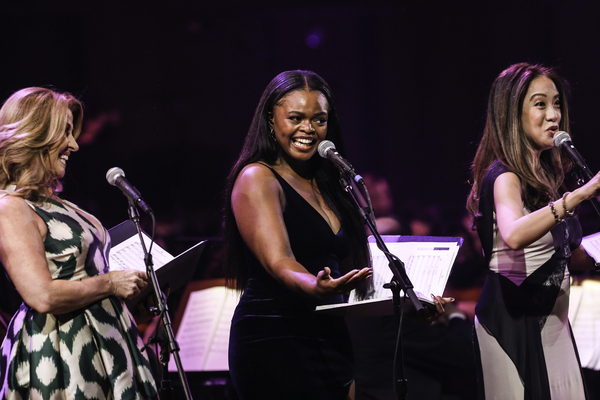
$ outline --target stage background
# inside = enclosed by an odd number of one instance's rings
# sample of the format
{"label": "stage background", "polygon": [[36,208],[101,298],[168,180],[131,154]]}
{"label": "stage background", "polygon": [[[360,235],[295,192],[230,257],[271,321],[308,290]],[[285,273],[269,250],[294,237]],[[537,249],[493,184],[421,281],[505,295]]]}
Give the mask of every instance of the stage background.
{"label": "stage background", "polygon": [[109,1],[88,4],[72,1],[35,1],[3,2],[0,7],[0,96],[3,100],[16,90],[31,85],[48,85],[77,94],[86,105],[86,134],[79,153],[70,156],[64,196],[91,210],[109,227],[127,218],[126,202],[120,192],[106,183],[104,176],[109,167],[120,166],[156,212],[164,235],[215,236],[220,228],[221,195],[228,170],[238,154],[259,97],[269,80],[282,70],[313,69],[329,82],[337,97],[348,159],[360,173],[372,172],[383,176],[390,181],[398,215],[418,206],[437,206],[440,213],[462,213],[468,189],[469,166],[482,130],[489,88],[496,75],[509,64],[524,61],[556,66],[572,85],[572,139],[594,172],[600,167],[597,156],[600,78],[598,72],[600,28],[591,2],[533,1],[474,2],[466,1],[271,2]]}

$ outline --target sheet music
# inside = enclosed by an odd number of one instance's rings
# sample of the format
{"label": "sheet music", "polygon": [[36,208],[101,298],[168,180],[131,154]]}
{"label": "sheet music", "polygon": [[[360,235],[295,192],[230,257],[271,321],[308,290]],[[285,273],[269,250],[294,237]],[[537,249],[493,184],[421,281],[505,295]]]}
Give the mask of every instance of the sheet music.
{"label": "sheet music", "polygon": [[[457,242],[386,242],[387,249],[397,257],[404,262],[406,272],[414,287],[415,294],[422,299],[430,299],[431,294],[442,295],[454,261],[460,247]],[[389,283],[393,276],[388,264],[388,260],[382,251],[377,247],[376,243],[369,243],[373,264],[373,279],[375,291],[374,295],[368,298],[387,298],[392,296],[392,291],[383,287],[384,283]],[[351,295],[350,302],[359,301]]]}
{"label": "sheet music", "polygon": [[596,262],[600,262],[600,232],[587,236],[582,239],[582,245],[585,250]]}
{"label": "sheet music", "polygon": [[[140,271],[146,271],[146,266],[144,260],[144,253],[138,233],[111,248],[109,259],[110,271],[132,269],[136,269]],[[151,251],[154,270],[158,269],[175,258],[156,243],[154,243]],[[144,241],[147,250],[149,248],[151,239],[143,232]]]}
{"label": "sheet music", "polygon": [[598,305],[600,301],[600,282],[593,280],[584,280],[580,286],[571,286],[570,293],[569,318],[574,336],[576,341],[582,367],[600,371],[600,309]]}
{"label": "sheet music", "polygon": [[239,300],[239,296],[237,292],[230,289],[226,289],[225,298],[217,327],[215,331],[207,358],[203,368],[204,371],[228,371],[228,350],[230,333],[231,321],[236,307]]}
{"label": "sheet music", "polygon": [[[228,371],[228,352],[229,332],[233,313],[239,298],[236,291],[222,286],[216,286],[211,288],[195,291],[190,294],[176,337],[178,343],[180,347],[180,357],[183,369],[187,371]],[[178,371],[173,358],[172,357],[169,364],[169,371]]]}

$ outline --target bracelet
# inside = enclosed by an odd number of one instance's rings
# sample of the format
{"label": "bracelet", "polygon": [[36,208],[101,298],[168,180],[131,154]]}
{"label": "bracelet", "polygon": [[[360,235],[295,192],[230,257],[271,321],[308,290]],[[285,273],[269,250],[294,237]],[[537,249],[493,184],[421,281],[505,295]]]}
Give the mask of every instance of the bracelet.
{"label": "bracelet", "polygon": [[554,206],[554,204],[555,203],[551,202],[549,204],[551,211],[554,216],[556,222],[559,223],[563,221],[563,219],[559,218],[559,217]]}
{"label": "bracelet", "polygon": [[565,218],[569,218],[573,216],[574,214],[574,212],[572,211],[568,211],[567,209],[566,202],[566,198],[569,193],[570,195],[570,192],[565,192],[562,198],[563,202],[563,209],[565,214]]}

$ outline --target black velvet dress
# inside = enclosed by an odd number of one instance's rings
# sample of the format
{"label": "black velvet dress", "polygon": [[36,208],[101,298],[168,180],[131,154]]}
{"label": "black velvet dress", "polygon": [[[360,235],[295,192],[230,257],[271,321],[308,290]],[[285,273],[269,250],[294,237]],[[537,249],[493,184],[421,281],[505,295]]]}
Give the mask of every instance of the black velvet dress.
{"label": "black velvet dress", "polygon": [[[321,300],[289,290],[270,276],[246,247],[246,261],[249,272],[249,281],[234,314],[232,321],[229,348],[229,366],[232,379],[241,399],[345,399],[353,377],[350,341],[343,318],[316,314],[314,310],[317,305],[343,302],[342,296],[334,296]],[[287,229],[292,250],[298,262],[315,275],[326,266],[330,268],[334,279],[340,276],[338,263],[349,254],[349,245],[342,228],[336,235],[319,213],[277,173],[272,170],[279,182],[285,195],[284,221]]]}

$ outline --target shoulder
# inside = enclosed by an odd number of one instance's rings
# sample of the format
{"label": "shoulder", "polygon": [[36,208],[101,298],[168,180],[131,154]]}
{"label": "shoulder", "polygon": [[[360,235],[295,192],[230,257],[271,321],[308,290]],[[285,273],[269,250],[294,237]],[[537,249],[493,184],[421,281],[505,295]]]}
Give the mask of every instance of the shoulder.
{"label": "shoulder", "polygon": [[265,165],[260,163],[253,163],[244,167],[239,174],[234,185],[233,191],[234,195],[244,193],[254,195],[261,193],[279,193],[281,187],[273,171]]}
{"label": "shoulder", "polygon": [[521,183],[519,177],[515,174],[511,172],[507,172],[498,176],[494,184],[494,194],[493,198],[497,208],[499,204],[512,205],[519,209],[523,209],[523,203],[521,191]]}
{"label": "shoulder", "polygon": [[16,226],[23,226],[28,225],[33,222],[37,225],[40,232],[45,231],[45,224],[32,208],[28,202],[19,196],[9,195],[0,196],[0,224],[3,228],[12,229]]}
{"label": "shoulder", "polygon": [[494,184],[494,192],[508,190],[516,188],[520,193],[520,179],[515,173],[508,171],[500,174],[496,177]]}
{"label": "shoulder", "polygon": [[514,175],[509,167],[508,167],[503,163],[498,160],[496,160],[488,169],[484,178],[484,182],[493,182],[501,175],[507,173],[511,173]]}
{"label": "shoulder", "polygon": [[27,213],[31,212],[31,209],[27,202],[21,197],[9,194],[0,194],[0,216],[8,217],[16,214],[23,213]]}
{"label": "shoulder", "polygon": [[274,172],[270,168],[265,165],[261,163],[253,163],[244,167],[240,172],[237,178],[235,183],[235,187],[243,186],[248,185],[266,185],[276,183],[277,179]]}
{"label": "shoulder", "polygon": [[481,196],[484,197],[488,193],[493,193],[496,189],[496,182],[501,176],[503,181],[507,179],[514,179],[519,180],[518,176],[513,172],[504,164],[497,160],[489,167],[484,178],[482,182],[482,187]]}

